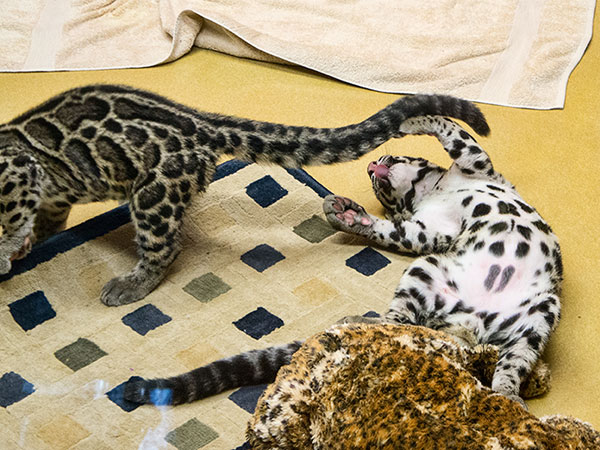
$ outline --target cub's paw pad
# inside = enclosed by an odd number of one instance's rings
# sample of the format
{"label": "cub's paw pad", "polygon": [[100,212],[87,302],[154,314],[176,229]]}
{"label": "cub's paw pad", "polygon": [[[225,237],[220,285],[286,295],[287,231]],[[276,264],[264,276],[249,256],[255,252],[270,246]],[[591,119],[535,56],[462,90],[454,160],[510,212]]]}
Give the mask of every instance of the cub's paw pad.
{"label": "cub's paw pad", "polygon": [[328,195],[324,200],[323,209],[327,219],[332,226],[336,229],[349,232],[356,232],[361,229],[371,226],[373,223],[371,218],[366,212],[363,207],[359,205],[351,199],[344,197],[332,195]]}
{"label": "cub's paw pad", "polygon": [[101,302],[108,306],[120,306],[135,302],[141,299],[145,296],[146,292],[142,292],[136,284],[136,283],[131,280],[127,277],[116,277],[106,283],[102,290],[101,297]]}

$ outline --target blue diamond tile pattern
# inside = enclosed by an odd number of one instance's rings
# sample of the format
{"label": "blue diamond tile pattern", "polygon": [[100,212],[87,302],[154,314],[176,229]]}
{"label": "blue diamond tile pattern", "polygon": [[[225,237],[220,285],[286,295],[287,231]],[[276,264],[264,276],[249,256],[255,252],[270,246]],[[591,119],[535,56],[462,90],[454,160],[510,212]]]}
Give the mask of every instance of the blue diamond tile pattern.
{"label": "blue diamond tile pattern", "polygon": [[228,398],[241,408],[251,414],[253,413],[256,407],[258,401],[260,397],[266,388],[268,384],[263,384],[254,386],[244,387],[237,390],[228,396]]}
{"label": "blue diamond tile pattern", "polygon": [[272,247],[266,244],[261,244],[242,255],[240,259],[245,263],[259,272],[262,272],[285,258],[285,256]]}
{"label": "blue diamond tile pattern", "polygon": [[5,408],[25,398],[34,392],[34,386],[15,372],[7,372],[0,379],[0,406]]}
{"label": "blue diamond tile pattern", "polygon": [[265,208],[273,204],[288,194],[288,191],[285,189],[270,176],[268,174],[262,178],[249,184],[246,188],[246,194],[262,207]]}
{"label": "blue diamond tile pattern", "polygon": [[237,327],[237,328],[257,340],[264,336],[269,334],[278,328],[282,327],[285,323],[280,318],[274,315],[262,307],[258,307],[258,308],[240,319],[232,323]]}
{"label": "blue diamond tile pattern", "polygon": [[114,403],[119,406],[122,410],[126,412],[130,412],[138,408],[141,405],[127,400],[123,397],[125,382],[124,382],[114,388],[110,391],[106,393],[107,397]]}
{"label": "blue diamond tile pattern", "polygon": [[354,269],[365,276],[370,276],[372,275],[386,266],[391,263],[391,261],[378,252],[369,247],[367,247],[358,253],[346,260],[346,265]]}
{"label": "blue diamond tile pattern", "polygon": [[152,304],[147,304],[123,317],[122,322],[141,335],[145,335],[150,331],[173,320],[169,316],[164,314]]}
{"label": "blue diamond tile pattern", "polygon": [[49,302],[45,295],[41,290],[28,295],[21,299],[9,304],[9,310],[15,321],[26,331],[30,330],[46,321],[55,317],[56,313]]}

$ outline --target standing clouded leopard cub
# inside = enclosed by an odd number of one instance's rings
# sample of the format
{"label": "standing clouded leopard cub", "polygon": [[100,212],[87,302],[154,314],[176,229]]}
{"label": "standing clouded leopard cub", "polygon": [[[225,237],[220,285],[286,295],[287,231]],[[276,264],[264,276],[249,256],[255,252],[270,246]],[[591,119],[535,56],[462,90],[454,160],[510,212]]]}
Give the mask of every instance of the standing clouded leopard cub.
{"label": "standing clouded leopard cub", "polygon": [[[366,237],[374,243],[394,250],[421,255],[404,272],[384,320],[392,323],[421,325],[436,329],[468,329],[478,342],[498,345],[500,357],[493,376],[492,389],[519,401],[519,387],[539,357],[550,334],[557,324],[560,314],[559,294],[562,275],[561,255],[557,239],[541,216],[522,199],[513,186],[495,171],[488,156],[468,133],[449,119],[438,117],[422,117],[405,120],[399,130],[405,134],[431,134],[437,137],[453,160],[452,166],[447,170],[420,158],[385,156],[367,166],[376,196],[385,207],[388,219],[381,219],[369,214],[352,200],[337,196],[327,196],[323,208],[333,228]],[[135,377],[126,384],[125,398],[141,403],[151,402],[155,388],[170,390],[173,404],[187,402],[245,384],[271,382],[280,366],[287,363],[300,345],[299,341],[283,346],[248,352],[210,364],[183,375],[167,379],[147,380]]]}
{"label": "standing clouded leopard cub", "polygon": [[272,163],[287,167],[317,164],[328,164],[356,159],[399,133],[400,126],[406,118],[428,114],[443,114],[464,120],[481,133],[489,131],[480,110],[469,102],[444,96],[415,96],[402,98],[359,124],[331,129],[286,126],[196,111],[154,94],[123,86],[91,85],[64,92],[0,127],[0,224],[4,230],[0,242],[0,275],[11,269],[11,260],[25,256],[33,239],[44,239],[62,227],[73,204],[112,199],[128,199],[141,258],[131,272],[110,280],[103,288],[101,299],[106,305],[121,305],[140,300],[157,285],[180,250],[180,228],[185,209],[194,193],[205,191],[213,176],[218,157],[224,153],[246,160]]}

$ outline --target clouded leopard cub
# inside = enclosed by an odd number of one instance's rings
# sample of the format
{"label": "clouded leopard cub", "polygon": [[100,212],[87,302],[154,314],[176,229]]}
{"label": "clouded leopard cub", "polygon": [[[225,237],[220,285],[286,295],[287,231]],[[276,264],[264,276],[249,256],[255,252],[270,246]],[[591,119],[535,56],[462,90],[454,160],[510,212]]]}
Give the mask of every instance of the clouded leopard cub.
{"label": "clouded leopard cub", "polygon": [[[517,400],[521,383],[530,372],[560,316],[559,294],[562,276],[561,255],[557,239],[548,225],[535,210],[522,199],[513,186],[494,170],[489,157],[468,133],[449,119],[438,117],[421,117],[405,120],[400,127],[401,134],[432,134],[438,138],[454,162],[447,170],[420,158],[385,156],[367,166],[376,196],[385,207],[388,219],[381,219],[368,213],[351,199],[332,195],[325,199],[324,208],[327,218],[334,228],[367,238],[375,244],[399,251],[421,255],[404,272],[384,320],[392,323],[421,325],[437,329],[467,328],[479,342],[498,345],[500,356],[491,385],[494,390]],[[284,346],[248,352],[210,364],[183,375],[167,379],[150,380],[134,377],[126,384],[126,398],[139,403],[150,403],[156,388],[169,390],[173,404],[191,401],[242,385],[273,381],[279,367],[288,362],[302,342],[295,342]]]}
{"label": "clouded leopard cub", "polygon": [[218,157],[225,153],[244,160],[272,163],[287,167],[317,164],[329,164],[356,159],[398,134],[401,125],[407,118],[429,114],[443,114],[464,120],[478,132],[487,133],[487,124],[477,107],[469,102],[445,96],[420,95],[402,98],[359,124],[332,129],[286,126],[196,111],[157,95],[128,87],[108,85],[91,85],[64,92],[0,127],[0,221],[3,231],[0,241],[0,275],[10,270],[12,260],[26,255],[33,239],[44,239],[62,227],[73,204],[112,199],[128,199],[135,230],[140,259],[132,271],[109,281],[102,290],[101,299],[106,305],[121,305],[140,300],[157,285],[180,250],[180,228],[185,209],[194,194],[205,191],[213,176]]}

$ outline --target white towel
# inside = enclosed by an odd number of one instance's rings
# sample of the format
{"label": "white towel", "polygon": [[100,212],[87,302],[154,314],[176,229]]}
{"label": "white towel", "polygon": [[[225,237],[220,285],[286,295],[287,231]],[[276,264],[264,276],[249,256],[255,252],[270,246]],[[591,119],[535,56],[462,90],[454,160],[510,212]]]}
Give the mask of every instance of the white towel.
{"label": "white towel", "polygon": [[0,17],[0,41],[4,50],[0,56],[0,71],[71,70],[152,66],[182,57],[194,45],[248,58],[297,64],[352,84],[374,90],[396,93],[434,92],[450,94],[477,101],[512,106],[546,109],[563,107],[568,76],[582,57],[591,37],[595,0],[439,0],[435,2],[408,0],[196,0],[75,0],[59,2],[48,0],[5,0],[4,12]]}

